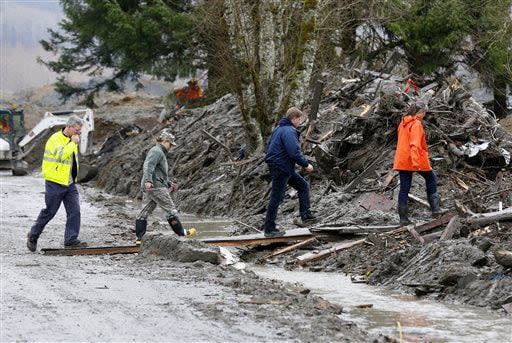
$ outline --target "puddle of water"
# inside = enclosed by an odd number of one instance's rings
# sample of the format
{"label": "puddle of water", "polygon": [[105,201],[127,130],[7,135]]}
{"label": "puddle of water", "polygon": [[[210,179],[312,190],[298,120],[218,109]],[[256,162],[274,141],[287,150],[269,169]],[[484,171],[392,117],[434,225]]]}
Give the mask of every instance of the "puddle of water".
{"label": "puddle of water", "polygon": [[[199,217],[195,215],[183,213],[178,213],[180,220],[186,229],[193,227],[197,229],[197,233],[196,238],[209,238],[213,237],[226,236],[227,232],[225,228],[232,224],[232,220],[225,218],[214,218],[210,217],[206,218]],[[164,226],[168,225],[164,219],[168,215],[158,206],[147,220],[152,221],[157,221]],[[138,213],[142,207],[141,201],[132,201],[131,199],[125,201],[123,205],[127,212],[132,213]]]}
{"label": "puddle of water", "polygon": [[[374,334],[382,333],[394,337],[399,337],[398,321],[405,341],[410,342],[494,342],[499,343],[512,342],[512,318],[508,316],[503,316],[486,309],[461,305],[448,305],[392,292],[363,284],[355,284],[351,282],[349,277],[332,273],[316,273],[301,271],[288,271],[281,269],[255,266],[249,268],[262,277],[294,283],[298,282],[311,289],[313,293],[343,306],[344,312],[341,316]],[[363,304],[373,304],[372,308],[357,308]]]}
{"label": "puddle of water", "polygon": [[200,218],[193,215],[184,214],[180,215],[180,219],[185,227],[189,228],[193,227],[197,229],[197,238],[209,238],[213,237],[226,236],[227,232],[225,227],[232,224],[232,221],[222,218],[217,219],[207,218]]}

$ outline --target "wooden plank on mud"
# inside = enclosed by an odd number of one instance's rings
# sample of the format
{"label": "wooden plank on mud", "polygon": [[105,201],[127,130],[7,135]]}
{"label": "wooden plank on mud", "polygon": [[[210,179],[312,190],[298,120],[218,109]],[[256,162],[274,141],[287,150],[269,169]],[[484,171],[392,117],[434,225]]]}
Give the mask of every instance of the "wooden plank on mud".
{"label": "wooden plank on mud", "polygon": [[415,229],[418,233],[422,233],[433,229],[446,224],[457,214],[454,213],[448,213],[434,220],[418,225]]}
{"label": "wooden plank on mud", "polygon": [[292,251],[301,247],[306,246],[316,241],[316,240],[315,236],[311,238],[306,240],[278,250],[270,254],[265,257],[267,259],[286,253]]}
{"label": "wooden plank on mud", "polygon": [[40,249],[44,255],[55,256],[65,256],[88,255],[93,255],[116,254],[133,254],[139,252],[139,245],[132,245],[130,246],[110,246],[96,247],[74,248],[46,248]]}
{"label": "wooden plank on mud", "polygon": [[325,258],[339,251],[347,249],[364,243],[365,239],[361,239],[359,240],[342,243],[333,247],[329,249],[322,250],[318,252],[311,252],[300,256],[291,262],[296,264],[303,265],[315,261]]}
{"label": "wooden plank on mud", "polygon": [[400,225],[375,225],[367,226],[354,225],[350,226],[328,227],[320,227],[312,228],[310,232],[326,232],[330,233],[331,232],[341,234],[363,234],[378,233],[382,233],[390,231],[396,229],[400,227]]}
{"label": "wooden plank on mud", "polygon": [[295,229],[287,230],[284,236],[278,237],[264,237],[263,233],[246,235],[235,236],[227,237],[219,237],[202,239],[201,241],[209,245],[218,246],[237,246],[260,245],[265,244],[286,242],[295,241],[301,241],[309,239],[315,236],[306,228],[299,229]]}
{"label": "wooden plank on mud", "polygon": [[406,226],[407,232],[408,230],[410,234],[422,244],[426,243],[425,242],[424,240],[415,229],[415,224],[411,224],[411,225]]}

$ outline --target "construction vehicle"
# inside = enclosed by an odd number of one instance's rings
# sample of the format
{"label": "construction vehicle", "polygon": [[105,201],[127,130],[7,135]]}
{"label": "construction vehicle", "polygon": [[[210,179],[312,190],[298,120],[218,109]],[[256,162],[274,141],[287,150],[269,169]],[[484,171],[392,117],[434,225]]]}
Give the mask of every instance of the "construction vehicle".
{"label": "construction vehicle", "polygon": [[83,122],[80,138],[79,150],[80,154],[85,156],[92,153],[92,135],[94,128],[93,112],[89,109],[83,109],[67,111],[50,112],[46,112],[42,120],[31,130],[26,134],[24,126],[24,115],[23,110],[11,109],[0,109],[0,169],[7,170],[12,170],[12,174],[18,176],[27,174],[29,170],[28,163],[23,159],[38,145],[34,144],[28,145],[48,130],[58,126],[65,126],[69,116],[75,114],[82,118]]}

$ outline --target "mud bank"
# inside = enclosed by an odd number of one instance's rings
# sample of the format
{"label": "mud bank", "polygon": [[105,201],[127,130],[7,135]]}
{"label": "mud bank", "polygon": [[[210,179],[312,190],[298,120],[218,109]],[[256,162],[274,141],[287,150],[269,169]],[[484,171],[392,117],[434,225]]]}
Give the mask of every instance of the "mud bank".
{"label": "mud bank", "polygon": [[[62,257],[30,253],[25,246],[27,232],[44,202],[44,181],[38,176],[13,177],[6,173],[1,174],[0,186],[3,197],[1,229],[2,296],[0,341],[175,341],[186,342],[209,341],[221,342],[260,341],[338,341],[353,342],[383,340],[377,336],[370,337],[350,323],[339,318],[340,308],[295,286],[260,278],[252,273],[202,262],[184,263],[162,257],[130,255]],[[112,213],[121,213],[115,208],[124,208],[128,202],[118,199],[98,200],[100,196],[95,189],[80,187],[82,215],[81,238],[93,245],[126,244],[133,240],[131,231],[125,238],[124,233],[130,230]],[[62,208],[46,228],[39,240],[38,247],[61,247],[66,213]]]}

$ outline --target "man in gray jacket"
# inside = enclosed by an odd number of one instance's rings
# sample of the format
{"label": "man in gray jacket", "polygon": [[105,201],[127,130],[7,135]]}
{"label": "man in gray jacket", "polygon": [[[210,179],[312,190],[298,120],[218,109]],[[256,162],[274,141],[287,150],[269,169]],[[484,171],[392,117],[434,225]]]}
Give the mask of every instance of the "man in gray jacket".
{"label": "man in gray jacket", "polygon": [[161,207],[167,214],[167,221],[175,233],[180,236],[190,236],[196,233],[192,230],[185,230],[182,225],[177,215],[177,210],[168,190],[176,190],[177,184],[169,180],[168,175],[168,165],[166,155],[175,144],[174,137],[170,132],[163,131],[156,138],[157,144],[149,150],[145,159],[143,167],[143,176],[141,181],[141,185],[143,192],[143,207],[136,219],[136,233],[137,239],[136,243],[140,244],[147,227],[147,218],[153,212],[157,205]]}

